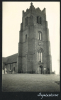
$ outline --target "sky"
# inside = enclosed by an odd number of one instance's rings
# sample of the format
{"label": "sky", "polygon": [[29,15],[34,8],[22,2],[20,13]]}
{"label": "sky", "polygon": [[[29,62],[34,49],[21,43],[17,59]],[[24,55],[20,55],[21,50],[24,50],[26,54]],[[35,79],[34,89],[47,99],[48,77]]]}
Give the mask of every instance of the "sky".
{"label": "sky", "polygon": [[[30,7],[30,4],[31,2],[2,2],[2,57],[6,57],[12,55],[16,53],[18,53],[18,49],[19,37],[20,25],[22,21],[22,12],[23,10],[26,11],[26,9]],[[34,6],[35,8],[39,7],[42,11],[45,7],[46,9],[46,19],[48,22],[49,33],[50,45],[52,60],[52,71],[55,71],[56,74],[59,74],[60,72],[60,2],[32,2]]]}

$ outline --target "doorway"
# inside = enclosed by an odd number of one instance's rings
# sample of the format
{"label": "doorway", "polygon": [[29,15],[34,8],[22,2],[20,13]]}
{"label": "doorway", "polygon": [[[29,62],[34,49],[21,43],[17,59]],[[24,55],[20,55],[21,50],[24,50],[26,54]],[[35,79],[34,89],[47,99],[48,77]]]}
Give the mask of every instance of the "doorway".
{"label": "doorway", "polygon": [[40,65],[40,70],[41,68],[40,73],[43,74],[43,67],[44,66]]}

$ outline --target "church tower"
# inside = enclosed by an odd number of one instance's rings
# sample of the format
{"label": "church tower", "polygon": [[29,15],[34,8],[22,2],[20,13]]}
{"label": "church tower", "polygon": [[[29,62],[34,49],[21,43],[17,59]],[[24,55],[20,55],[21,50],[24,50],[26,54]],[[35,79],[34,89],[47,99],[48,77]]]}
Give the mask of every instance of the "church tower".
{"label": "church tower", "polygon": [[26,12],[23,11],[22,14],[23,12],[21,27],[21,29],[19,33],[19,37],[18,52],[18,60],[17,58],[18,62],[18,73],[33,73],[46,74],[51,73],[52,69],[51,63],[50,48],[49,33],[47,25],[46,16],[46,11],[45,7],[42,11],[38,8],[35,8],[31,2],[30,8],[26,10]]}

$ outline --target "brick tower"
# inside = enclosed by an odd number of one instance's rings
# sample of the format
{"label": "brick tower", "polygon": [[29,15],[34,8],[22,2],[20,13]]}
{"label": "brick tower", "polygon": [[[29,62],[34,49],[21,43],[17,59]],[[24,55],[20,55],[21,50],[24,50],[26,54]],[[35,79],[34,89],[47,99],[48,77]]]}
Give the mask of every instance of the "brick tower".
{"label": "brick tower", "polygon": [[51,63],[50,48],[49,34],[47,26],[46,15],[45,7],[42,11],[38,8],[35,8],[31,2],[30,8],[26,10],[26,12],[23,11],[22,14],[23,12],[21,27],[21,29],[19,33],[19,37],[18,52],[18,67],[17,65],[18,69],[17,72],[20,73],[35,73],[46,74],[51,73],[52,69]]}

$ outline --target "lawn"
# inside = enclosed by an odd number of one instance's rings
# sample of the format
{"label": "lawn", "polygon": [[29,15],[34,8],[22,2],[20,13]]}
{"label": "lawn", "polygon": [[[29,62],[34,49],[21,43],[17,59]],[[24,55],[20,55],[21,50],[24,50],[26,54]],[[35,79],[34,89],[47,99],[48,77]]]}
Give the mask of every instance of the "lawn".
{"label": "lawn", "polygon": [[2,91],[5,92],[60,92],[60,76],[59,75],[51,74],[43,74],[45,75],[41,74],[3,74],[2,77]]}

